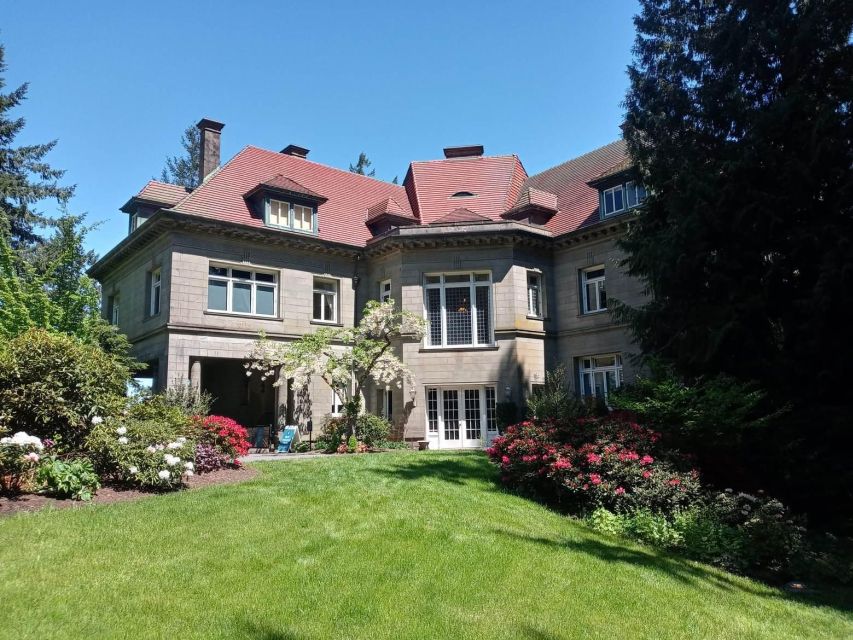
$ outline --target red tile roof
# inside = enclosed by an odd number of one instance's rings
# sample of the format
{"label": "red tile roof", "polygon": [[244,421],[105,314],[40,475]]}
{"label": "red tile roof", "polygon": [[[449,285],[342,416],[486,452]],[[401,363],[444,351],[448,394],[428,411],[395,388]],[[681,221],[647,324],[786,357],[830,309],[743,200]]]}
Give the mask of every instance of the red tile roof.
{"label": "red tile roof", "polygon": [[387,198],[367,208],[367,221],[373,220],[384,214],[402,218],[410,219],[413,221],[418,221],[407,205],[403,206],[393,198]]}
{"label": "red tile roof", "polygon": [[545,228],[557,235],[571,232],[599,221],[599,202],[598,191],[586,183],[607,170],[626,161],[627,153],[624,141],[618,140],[586,154],[530,177],[526,182],[525,186],[556,194],[558,212],[546,223]]}
{"label": "red tile roof", "polygon": [[323,196],[293,180],[281,174],[279,174],[261,183],[258,187],[267,187],[274,190],[283,191],[306,196],[313,199],[322,200],[326,200]]}
{"label": "red tile roof", "polygon": [[[500,220],[501,214],[515,202],[527,175],[517,156],[468,157],[440,160],[412,162],[404,182],[407,191],[413,198],[412,207],[417,213],[422,224],[430,224],[462,206],[479,215],[492,220]],[[453,194],[469,191],[473,196],[453,198]]]}
{"label": "red tile roof", "polygon": [[182,186],[151,180],[120,209],[130,214],[135,208],[134,201],[143,201],[158,204],[166,207],[170,207],[176,204],[182,199],[188,195],[188,191]]}
{"label": "red tile roof", "polygon": [[243,195],[274,175],[282,175],[317,193],[329,199],[318,207],[319,233],[320,239],[362,247],[372,235],[365,223],[368,208],[383,199],[392,198],[403,207],[408,203],[404,187],[327,166],[305,159],[248,146],[206,179],[204,183],[183,200],[174,210],[183,213],[222,220],[255,227],[264,227],[264,221],[253,214]]}

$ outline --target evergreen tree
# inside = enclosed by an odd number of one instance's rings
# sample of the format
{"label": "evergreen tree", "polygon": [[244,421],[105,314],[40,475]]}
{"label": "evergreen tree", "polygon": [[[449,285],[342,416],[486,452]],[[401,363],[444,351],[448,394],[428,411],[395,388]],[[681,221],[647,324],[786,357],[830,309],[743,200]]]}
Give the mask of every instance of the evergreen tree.
{"label": "evergreen tree", "polygon": [[25,126],[25,118],[12,118],[8,111],[18,106],[25,100],[28,89],[27,82],[9,93],[1,93],[6,84],[2,74],[7,68],[4,60],[5,48],[0,43],[0,233],[9,239],[13,248],[29,246],[40,241],[37,228],[50,222],[45,216],[34,208],[37,203],[46,199],[54,199],[63,205],[73,196],[74,186],[62,187],[57,184],[65,171],[52,168],[44,158],[56,144],[56,140],[43,144],[13,146],[15,139]]}
{"label": "evergreen tree", "polygon": [[853,343],[848,333],[853,323],[853,121],[853,49],[850,38],[853,21],[853,3],[841,0],[798,0],[790,2],[667,0],[642,0],[626,105],[625,139],[650,195],[623,243],[628,271],[645,282],[652,299],[640,308],[619,307],[617,314],[629,322],[645,354],[664,357],[683,374],[727,373],[763,384],[781,395],[795,394],[813,399],[838,397],[853,375]]}
{"label": "evergreen tree", "polygon": [[199,183],[199,166],[201,162],[201,131],[194,125],[190,125],[185,130],[181,139],[181,145],[184,150],[184,155],[167,157],[165,166],[161,173],[160,181],[172,184],[179,185],[191,190],[197,187]]}
{"label": "evergreen tree", "polygon": [[371,177],[375,177],[375,170],[368,171],[372,163],[364,152],[361,152],[355,165],[351,164],[349,166],[349,171],[355,173]]}

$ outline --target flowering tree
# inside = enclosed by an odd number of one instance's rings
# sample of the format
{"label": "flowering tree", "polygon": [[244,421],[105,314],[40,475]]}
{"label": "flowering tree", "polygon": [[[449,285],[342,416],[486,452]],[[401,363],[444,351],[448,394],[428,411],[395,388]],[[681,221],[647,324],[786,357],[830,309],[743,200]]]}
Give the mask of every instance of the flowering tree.
{"label": "flowering tree", "polygon": [[383,302],[371,301],[367,303],[361,322],[356,327],[343,329],[323,328],[288,343],[269,342],[263,334],[254,344],[246,366],[248,375],[258,372],[263,380],[276,376],[276,371],[281,370],[274,386],[280,386],[284,380],[292,377],[297,388],[307,385],[313,375],[317,375],[344,400],[345,415],[350,432],[355,433],[357,416],[360,410],[362,392],[369,379],[381,386],[394,385],[401,389],[404,380],[409,384],[413,383],[413,375],[406,365],[393,353],[393,341],[405,336],[419,341],[424,336],[426,324],[423,318],[411,312],[395,310],[393,300]]}

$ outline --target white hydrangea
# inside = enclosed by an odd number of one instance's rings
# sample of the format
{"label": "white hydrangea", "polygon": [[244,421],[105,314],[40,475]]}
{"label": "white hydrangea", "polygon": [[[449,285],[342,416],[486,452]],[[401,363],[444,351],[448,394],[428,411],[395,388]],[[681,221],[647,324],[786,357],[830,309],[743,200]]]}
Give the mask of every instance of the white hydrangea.
{"label": "white hydrangea", "polygon": [[122,436],[117,439],[118,443],[123,445],[128,443],[129,441],[127,437],[123,436]]}
{"label": "white hydrangea", "polygon": [[146,447],[146,452],[151,453],[156,453],[157,449],[154,445],[149,445],[151,446]]}
{"label": "white hydrangea", "polygon": [[180,442],[174,441],[176,442],[172,442],[168,443],[167,448],[170,449],[176,449],[180,448],[184,445]]}
{"label": "white hydrangea", "polygon": [[17,446],[23,448],[28,447],[32,447],[38,450],[43,450],[43,445],[41,441],[38,437],[29,435],[25,432],[21,431],[22,432],[16,432],[13,436],[0,439],[0,444]]}
{"label": "white hydrangea", "polygon": [[129,467],[129,473],[132,474],[137,474],[138,472],[138,467],[134,465],[133,465]]}
{"label": "white hydrangea", "polygon": [[91,418],[91,423],[94,425],[98,425],[102,423],[103,422],[103,418],[98,416],[95,416]]}
{"label": "white hydrangea", "polygon": [[192,471],[194,468],[194,463],[192,462],[186,462],[184,465],[187,470]]}
{"label": "white hydrangea", "polygon": [[182,436],[177,438],[176,439],[175,441],[182,444],[186,443],[187,439],[187,438]]}
{"label": "white hydrangea", "polygon": [[120,436],[125,435],[127,432],[127,428],[123,426],[116,428],[116,433]]}
{"label": "white hydrangea", "polygon": [[181,461],[179,457],[171,455],[172,454],[166,454],[164,457],[165,462],[170,466],[174,466],[180,462]]}
{"label": "white hydrangea", "polygon": [[158,477],[163,480],[168,480],[171,476],[171,474],[169,470],[165,469],[158,472]]}

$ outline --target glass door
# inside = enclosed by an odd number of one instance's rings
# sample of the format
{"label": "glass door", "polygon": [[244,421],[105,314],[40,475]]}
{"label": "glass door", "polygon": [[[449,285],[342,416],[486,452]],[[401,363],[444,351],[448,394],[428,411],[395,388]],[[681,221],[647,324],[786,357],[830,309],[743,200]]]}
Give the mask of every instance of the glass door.
{"label": "glass door", "polygon": [[482,446],[482,422],[481,391],[478,387],[471,389],[464,389],[462,393],[464,422],[462,426],[463,438],[462,446],[476,448]]}
{"label": "glass door", "polygon": [[460,400],[459,391],[456,389],[444,389],[442,392],[442,413],[443,421],[441,433],[441,447],[461,447],[460,418],[459,402]]}

